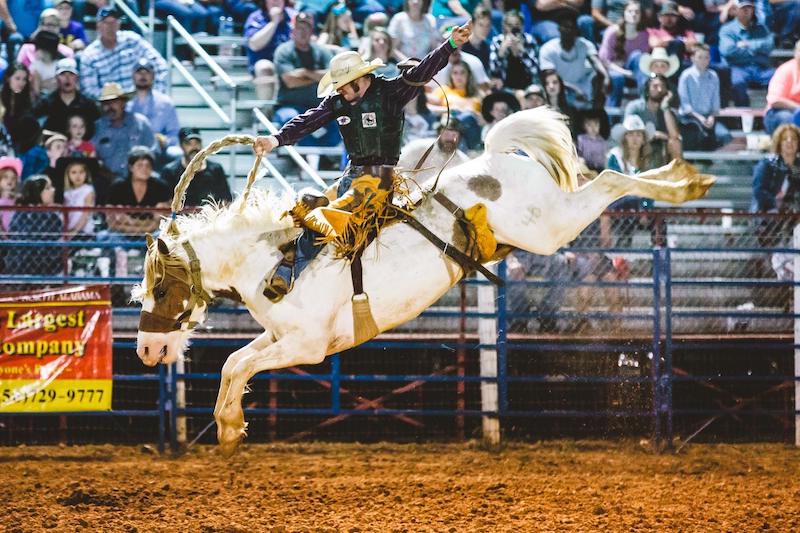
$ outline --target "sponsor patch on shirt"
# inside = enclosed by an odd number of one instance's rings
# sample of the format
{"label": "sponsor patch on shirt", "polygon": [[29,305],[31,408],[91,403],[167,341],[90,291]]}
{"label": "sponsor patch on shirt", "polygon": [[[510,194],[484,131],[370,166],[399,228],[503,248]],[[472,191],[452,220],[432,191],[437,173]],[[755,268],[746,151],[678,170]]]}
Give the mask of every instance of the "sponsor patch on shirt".
{"label": "sponsor patch on shirt", "polygon": [[344,126],[350,123],[351,121],[350,117],[346,116],[340,116],[336,118],[337,122],[340,126]]}
{"label": "sponsor patch on shirt", "polygon": [[365,128],[376,128],[377,126],[376,113],[372,112],[367,113],[362,113],[362,126]]}

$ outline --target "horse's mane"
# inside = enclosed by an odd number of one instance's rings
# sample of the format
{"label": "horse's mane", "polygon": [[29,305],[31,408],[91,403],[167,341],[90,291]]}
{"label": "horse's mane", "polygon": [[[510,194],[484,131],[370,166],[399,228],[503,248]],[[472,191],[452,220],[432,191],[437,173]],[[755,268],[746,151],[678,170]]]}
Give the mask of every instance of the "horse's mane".
{"label": "horse's mane", "polygon": [[[211,228],[235,235],[241,230],[250,227],[255,227],[266,235],[266,239],[276,243],[285,239],[287,233],[294,231],[292,217],[282,215],[294,204],[294,194],[279,196],[269,190],[253,188],[247,197],[240,195],[232,202],[227,205],[208,199],[198,211],[176,216],[175,223],[179,232],[177,238],[170,230],[172,219],[163,217],[159,227],[159,237],[169,245],[170,249],[197,233],[207,233]],[[141,301],[156,285],[155,281],[159,274],[163,277],[167,269],[173,274],[178,270],[189,280],[190,276],[185,260],[173,254],[165,256],[158,252],[156,243],[149,245],[144,266],[144,279],[142,284],[134,286],[131,297],[132,301]]]}
{"label": "horse's mane", "polygon": [[[280,196],[267,189],[253,188],[247,197],[240,195],[230,204],[225,205],[209,199],[203,205],[200,210],[193,213],[177,216],[176,223],[181,235],[189,235],[198,231],[207,231],[211,227],[236,230],[255,225],[263,232],[268,232],[292,228],[292,218],[283,214],[294,205],[294,194],[288,194]],[[163,220],[160,228],[162,233],[168,231],[169,220]]]}

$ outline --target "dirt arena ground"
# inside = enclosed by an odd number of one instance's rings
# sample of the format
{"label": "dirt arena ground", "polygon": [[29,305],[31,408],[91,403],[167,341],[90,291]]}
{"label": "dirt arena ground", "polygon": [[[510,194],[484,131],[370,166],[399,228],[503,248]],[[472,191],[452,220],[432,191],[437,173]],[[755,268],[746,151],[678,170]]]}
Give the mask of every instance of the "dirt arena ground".
{"label": "dirt arena ground", "polygon": [[510,445],[499,451],[486,451],[476,444],[420,445],[245,445],[232,460],[224,460],[211,447],[199,447],[182,456],[159,456],[141,447],[34,447],[0,448],[0,529],[10,532],[45,531],[213,532],[376,531],[496,532],[625,530],[630,531],[800,531],[800,451],[788,445],[690,445],[679,455],[654,455],[638,443],[560,442]]}

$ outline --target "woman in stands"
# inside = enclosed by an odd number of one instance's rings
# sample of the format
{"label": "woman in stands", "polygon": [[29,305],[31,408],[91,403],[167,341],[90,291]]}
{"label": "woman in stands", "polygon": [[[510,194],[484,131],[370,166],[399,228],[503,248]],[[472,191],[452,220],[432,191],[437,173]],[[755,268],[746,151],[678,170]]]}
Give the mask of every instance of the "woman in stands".
{"label": "woman in stands", "polygon": [[611,91],[607,99],[607,105],[615,107],[621,106],[625,83],[630,80],[635,82],[641,54],[650,51],[646,26],[642,16],[641,6],[639,2],[631,1],[625,6],[623,18],[620,22],[607,28],[603,35],[603,39],[598,54],[605,65],[611,79]]}
{"label": "woman in stands", "polygon": [[15,127],[21,117],[31,112],[33,101],[33,94],[30,74],[28,68],[24,65],[20,63],[13,63],[5,72],[3,84],[0,90],[0,101],[5,109],[5,113],[3,117],[3,123],[13,138],[15,135]]}
{"label": "woman in stands", "polygon": [[428,12],[430,0],[405,0],[403,10],[394,15],[390,21],[388,31],[393,40],[393,44],[400,59],[413,58],[422,58],[439,44],[441,36],[437,29],[434,17]]}
{"label": "woman in stands", "polygon": [[385,64],[374,72],[388,78],[392,78],[400,74],[397,64],[397,59],[395,56],[391,37],[385,28],[376,28],[371,31],[368,45],[365,54],[365,60],[370,61],[374,59],[380,59]]}
{"label": "woman in stands", "polygon": [[753,212],[800,211],[800,159],[797,154],[800,147],[800,128],[792,124],[783,124],[776,129],[772,136],[771,153],[763,158],[754,168],[753,181],[753,200],[751,206]]}
{"label": "woman in stands", "polygon": [[329,12],[322,30],[317,40],[317,44],[322,45],[326,45],[334,49],[334,53],[350,50],[357,50],[360,42],[360,38],[354,23],[351,12],[343,1],[334,5]]}
{"label": "woman in stands", "polygon": [[[19,246],[10,248],[5,259],[6,265],[5,272],[15,274],[44,275],[54,275],[63,271],[62,252],[58,246],[36,247]],[[39,211],[18,211],[13,215],[9,228],[9,234],[14,238],[29,241],[45,241],[60,240],[63,227],[62,218],[58,213],[48,210]],[[54,205],[55,189],[49,178],[44,175],[35,175],[28,178],[23,184],[21,194],[17,202],[18,206],[33,206],[50,207]]]}
{"label": "woman in stands", "polygon": [[[560,75],[554,69],[546,69],[541,71],[540,78],[545,90],[546,105],[552,109],[561,113],[567,117],[570,125],[576,124],[576,111],[573,107],[569,105],[567,98],[567,91]],[[573,135],[577,134],[575,128],[571,128]]]}
{"label": "woman in stands", "polygon": [[433,90],[428,96],[428,102],[433,112],[442,115],[447,112],[447,105],[449,104],[451,115],[461,121],[465,140],[468,149],[475,149],[480,142],[482,122],[481,112],[483,96],[475,81],[472,71],[466,63],[459,62],[451,64],[448,80],[446,84]]}

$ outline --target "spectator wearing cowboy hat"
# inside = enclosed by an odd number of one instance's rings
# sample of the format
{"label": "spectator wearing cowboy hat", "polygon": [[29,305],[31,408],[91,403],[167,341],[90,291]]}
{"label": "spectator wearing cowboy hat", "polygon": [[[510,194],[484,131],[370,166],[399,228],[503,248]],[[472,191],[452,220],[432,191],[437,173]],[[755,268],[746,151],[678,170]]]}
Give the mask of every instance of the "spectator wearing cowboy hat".
{"label": "spectator wearing cowboy hat", "polygon": [[82,53],[80,65],[80,76],[84,93],[93,98],[99,98],[105,84],[115,82],[128,93],[133,90],[132,74],[136,63],[140,58],[146,57],[153,63],[155,74],[154,87],[162,92],[166,91],[166,81],[168,69],[166,62],[150,44],[135,32],[120,30],[121,12],[115,7],[101,7],[96,14],[97,37]]}
{"label": "spectator wearing cowboy hat", "polygon": [[637,115],[645,124],[650,123],[655,126],[655,132],[650,142],[653,154],[653,168],[663,165],[667,160],[680,158],[682,153],[681,137],[677,120],[669,104],[669,89],[667,80],[663,75],[655,74],[645,82],[641,97],[628,103],[625,109],[624,116]]}
{"label": "spectator wearing cowboy hat", "polygon": [[146,117],[158,142],[156,154],[156,168],[160,168],[165,164],[180,158],[183,154],[178,141],[178,134],[180,127],[176,110],[171,98],[153,87],[155,76],[155,65],[147,58],[140,58],[135,65],[133,75],[135,93],[126,106],[128,112],[137,113]]}
{"label": "spectator wearing cowboy hat", "polygon": [[36,55],[29,67],[31,74],[31,83],[34,94],[38,99],[43,95],[51,92],[57,88],[56,71],[57,61],[63,57],[59,50],[59,36],[55,33],[47,31],[38,31],[34,39],[34,44],[36,51]]}
{"label": "spectator wearing cowboy hat", "polygon": [[[49,8],[42,11],[39,17],[39,24],[36,31],[32,36],[32,42],[24,44],[20,47],[16,57],[17,61],[30,68],[31,64],[36,60],[36,52],[37,48],[45,48],[53,57],[57,53],[64,57],[74,57],[74,52],[69,46],[60,43],[59,33],[60,27],[58,12],[55,9]],[[52,39],[48,38],[39,41],[39,46],[37,47],[36,40],[37,35],[42,32],[47,32],[56,36],[55,45],[52,44]]]}
{"label": "spectator wearing cowboy hat", "polygon": [[124,178],[128,172],[128,154],[134,146],[147,146],[152,150],[155,144],[155,137],[147,118],[140,114],[126,111],[126,106],[129,96],[117,82],[111,82],[104,85],[99,98],[104,115],[98,120],[95,134],[91,140],[96,148],[98,157],[103,163],[117,178]]}
{"label": "spectator wearing cowboy hat", "polygon": [[677,74],[680,69],[680,60],[676,55],[668,53],[666,49],[661,47],[657,47],[650,53],[642,54],[639,63],[639,73],[637,73],[638,85],[641,90],[647,80],[654,75],[661,75],[669,80],[671,88],[677,86]]}
{"label": "spectator wearing cowboy hat", "polygon": [[[616,124],[611,130],[611,138],[615,145],[609,152],[606,167],[611,170],[630,175],[635,175],[656,167],[650,143],[654,138],[656,132],[653,124],[649,122],[645,123],[639,115],[627,115],[622,123]],[[639,209],[652,206],[652,200],[629,196],[616,201],[612,206],[616,209]]]}
{"label": "spectator wearing cowboy hat", "polygon": [[772,34],[766,27],[755,20],[755,0],[738,0],[737,17],[720,28],[720,39],[719,43],[720,53],[731,68],[732,97],[735,105],[742,107],[749,107],[750,101],[747,91],[748,86],[767,87],[776,70],[770,66],[770,54],[774,46],[774,38]]}
{"label": "spectator wearing cowboy hat", "polygon": [[[221,165],[205,158],[202,166],[195,174],[186,191],[185,206],[199,206],[209,199],[219,203],[232,201],[232,196],[224,169]],[[166,165],[161,174],[161,178],[170,188],[174,189],[192,158],[203,148],[202,140],[198,128],[184,127],[179,130],[180,147],[182,151],[182,157]]]}
{"label": "spectator wearing cowboy hat", "polygon": [[90,139],[94,132],[95,123],[100,116],[100,112],[96,101],[89,98],[80,91],[80,81],[76,61],[72,58],[63,58],[57,62],[55,73],[57,88],[38,102],[34,108],[34,115],[38,118],[44,118],[44,129],[67,134],[69,116],[78,115],[83,116],[87,129],[85,136]]}
{"label": "spectator wearing cowboy hat", "polygon": [[[359,205],[359,199],[350,191],[354,183],[378,192],[385,192],[393,186],[394,167],[399,159],[403,130],[404,106],[424,90],[423,86],[446,64],[450,54],[469,39],[470,23],[453,31],[450,37],[415,65],[403,70],[400,76],[390,79],[373,76],[373,72],[381,66],[381,60],[366,62],[358,52],[350,51],[337,54],[330,62],[330,69],[320,77],[317,94],[324,99],[319,105],[285,124],[278,134],[255,139],[254,150],[257,155],[263,155],[280,145],[293,144],[303,137],[336,119],[350,159],[350,164],[337,185],[336,199],[331,202],[331,206],[348,212]],[[278,301],[290,290],[296,275],[314,258],[321,248],[315,244],[316,238],[313,231],[307,231],[299,238],[293,254],[287,253],[278,269],[268,276],[264,295],[273,301]],[[312,73],[303,67],[300,73],[304,79]],[[312,30],[310,26],[306,30],[306,44]],[[283,82],[295,79],[293,74]],[[281,48],[295,45],[286,43]],[[379,178],[377,185],[374,177]]]}
{"label": "spectator wearing cowboy hat", "polygon": [[[317,86],[324,75],[333,55],[326,47],[318,45],[311,40],[314,33],[314,17],[308,13],[299,11],[294,19],[290,40],[278,46],[275,52],[274,61],[279,82],[274,120],[279,125],[286,124],[307,109],[316,108],[320,101],[317,91]],[[333,123],[322,125],[321,129],[315,128],[315,133],[304,139],[297,139],[299,145],[316,146],[333,146],[339,143],[339,137]]]}
{"label": "spectator wearing cowboy hat", "polygon": [[520,104],[517,98],[511,93],[507,91],[501,90],[490,93],[483,99],[481,107],[481,113],[485,123],[481,133],[481,141],[483,141],[490,130],[494,125],[511,114],[520,110]]}

